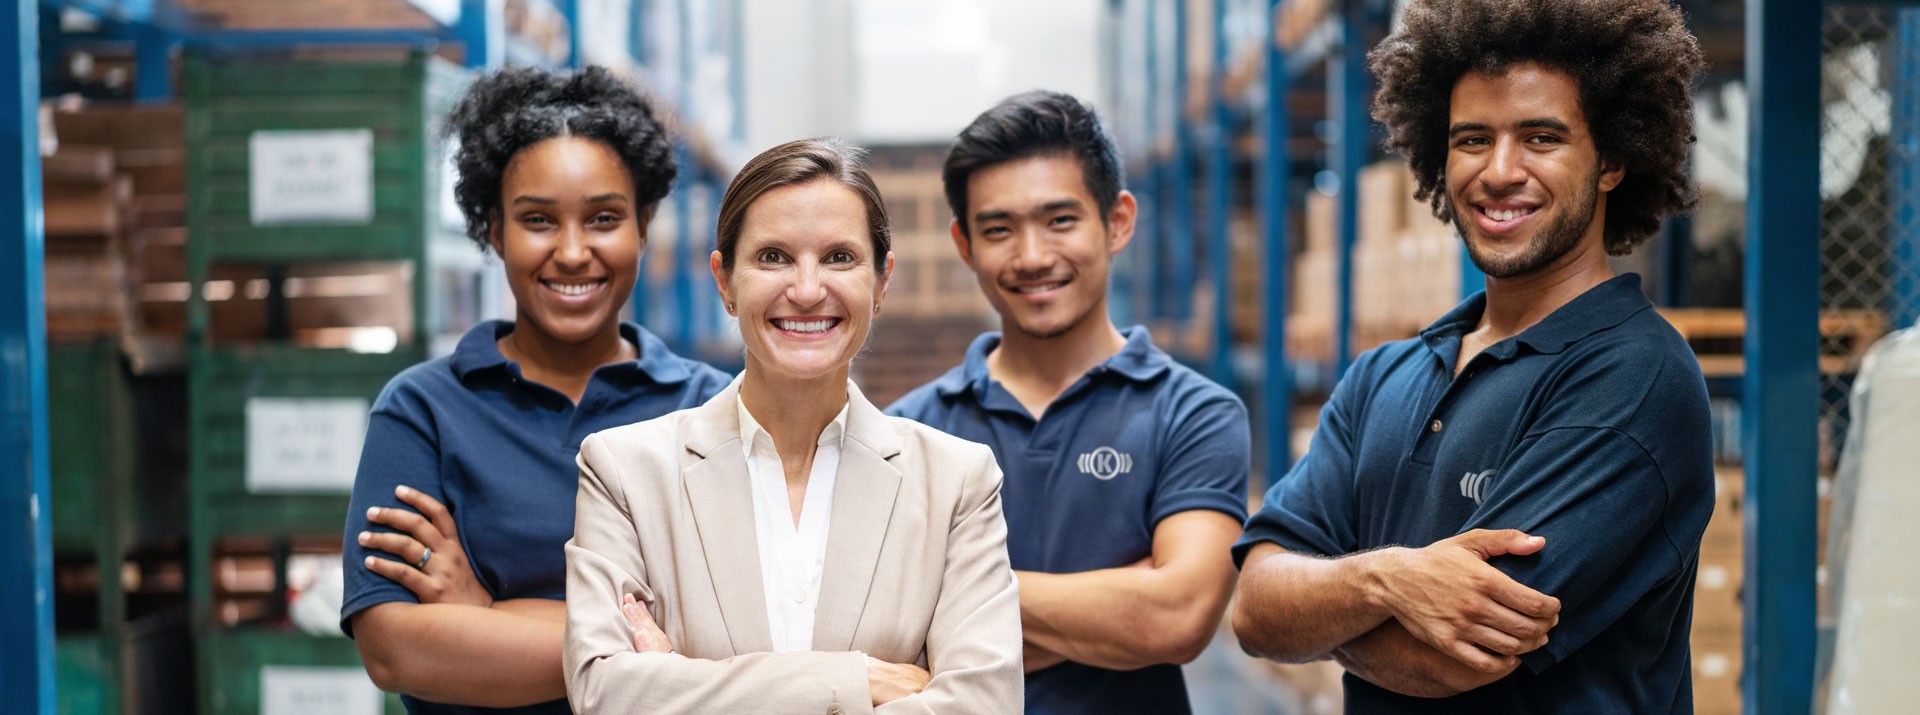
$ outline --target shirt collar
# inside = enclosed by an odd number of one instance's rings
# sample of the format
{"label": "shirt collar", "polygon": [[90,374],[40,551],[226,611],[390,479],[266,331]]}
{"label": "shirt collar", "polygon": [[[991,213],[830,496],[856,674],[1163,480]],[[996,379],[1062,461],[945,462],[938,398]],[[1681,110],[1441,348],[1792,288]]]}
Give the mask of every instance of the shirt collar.
{"label": "shirt collar", "polygon": [[[1625,272],[1593,287],[1516,336],[1488,348],[1488,352],[1502,358],[1511,357],[1521,344],[1537,352],[1547,354],[1558,353],[1587,336],[1612,328],[1653,305],[1642,292],[1640,275]],[[1456,341],[1477,326],[1485,309],[1485,291],[1476,293],[1420,333],[1424,343],[1435,348]]]}
{"label": "shirt collar", "polygon": [[[1171,367],[1173,359],[1155,345],[1147,328],[1136,325],[1120,330],[1125,340],[1122,349],[1089,372],[1094,375],[1110,372],[1135,382],[1145,382],[1157,378]],[[987,357],[1001,342],[1002,334],[997,331],[983,333],[972,342],[959,369],[952,371],[935,381],[934,388],[937,394],[949,397],[972,389],[977,399],[983,399],[991,379],[987,364]]]}
{"label": "shirt collar", "polygon": [[[746,406],[738,388],[744,375],[735,377],[732,387],[734,392],[740,431],[740,438],[744,450],[750,456],[762,435],[766,435],[771,447],[771,437],[750,413]],[[849,400],[823,430],[815,442],[817,446],[839,445],[844,438],[852,400]],[[850,380],[850,389],[854,389]]]}
{"label": "shirt collar", "polygon": [[[637,347],[637,359],[601,366],[595,374],[610,377],[620,375],[642,378],[660,385],[680,384],[692,378],[692,374],[680,358],[673,354],[659,338],[636,324],[623,321],[619,326],[622,337]],[[504,369],[518,375],[518,365],[504,356],[499,349],[497,341],[513,331],[515,325],[510,321],[490,320],[479,323],[462,336],[450,358],[452,367],[457,377],[463,380],[475,373],[491,369]]]}

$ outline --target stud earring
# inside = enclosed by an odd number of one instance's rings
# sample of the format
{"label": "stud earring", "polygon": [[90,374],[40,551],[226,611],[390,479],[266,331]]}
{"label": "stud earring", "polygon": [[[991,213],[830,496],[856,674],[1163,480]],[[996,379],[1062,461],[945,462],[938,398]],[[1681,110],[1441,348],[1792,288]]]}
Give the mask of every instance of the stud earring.
{"label": "stud earring", "polygon": [[879,313],[881,308],[880,304],[876,302],[873,306],[873,313]]}

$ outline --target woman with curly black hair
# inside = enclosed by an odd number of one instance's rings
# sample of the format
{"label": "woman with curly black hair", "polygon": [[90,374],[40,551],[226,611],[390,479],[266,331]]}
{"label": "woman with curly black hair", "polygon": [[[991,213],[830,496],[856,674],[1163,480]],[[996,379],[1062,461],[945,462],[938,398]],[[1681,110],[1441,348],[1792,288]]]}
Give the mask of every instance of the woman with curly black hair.
{"label": "woman with curly black hair", "polygon": [[476,247],[499,256],[515,303],[515,320],[483,322],[465,334],[452,354],[410,368],[389,382],[372,411],[346,524],[342,629],[354,638],[371,677],[384,690],[399,692],[414,713],[568,713],[561,667],[566,572],[563,545],[573,532],[578,450],[586,435],[704,403],[729,381],[712,367],[674,355],[646,329],[618,319],[636,281],[649,219],[677,171],[667,136],[648,101],[631,85],[598,67],[568,74],[516,67],[479,78],[447,119],[446,133],[458,141],[456,195]]}
{"label": "woman with curly black hair", "polygon": [[1234,552],[1243,562],[1233,628],[1248,652],[1288,662],[1333,657],[1345,669],[1348,712],[1691,713],[1688,635],[1699,544],[1715,498],[1705,383],[1690,349],[1641,292],[1638,275],[1613,275],[1606,257],[1628,252],[1695,199],[1684,167],[1691,136],[1691,82],[1702,61],[1697,44],[1669,0],[1416,0],[1407,5],[1403,27],[1369,54],[1381,87],[1373,107],[1439,217],[1453,221],[1487,285],[1420,334],[1362,354],[1334,390],[1307,455],[1271,489]]}

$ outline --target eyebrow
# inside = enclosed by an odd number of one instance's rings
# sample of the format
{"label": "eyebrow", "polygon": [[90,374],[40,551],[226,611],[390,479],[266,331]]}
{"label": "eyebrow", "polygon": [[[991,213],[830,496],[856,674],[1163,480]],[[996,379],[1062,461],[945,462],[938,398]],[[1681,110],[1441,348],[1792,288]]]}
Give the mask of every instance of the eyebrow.
{"label": "eyebrow", "polygon": [[[1517,124],[1518,128],[1526,129],[1531,128],[1541,128],[1564,132],[1571,132],[1570,127],[1563,122],[1552,118],[1529,118],[1521,121]],[[1463,133],[1471,132],[1492,131],[1492,127],[1486,124],[1474,123],[1459,123],[1450,127],[1448,135],[1451,138]]]}
{"label": "eyebrow", "polygon": [[[1084,210],[1084,205],[1081,201],[1071,198],[1067,198],[1047,202],[1042,204],[1029,213],[1029,215],[1041,215],[1064,210],[1075,209]],[[1014,214],[1010,210],[990,210],[976,213],[973,220],[977,223],[1011,218]]]}
{"label": "eyebrow", "polygon": [[[526,195],[515,197],[512,204],[529,203],[547,205],[559,204],[559,200],[549,197]],[[586,203],[598,203],[617,200],[625,201],[629,199],[623,194],[618,192],[611,192],[590,197],[586,199]]]}

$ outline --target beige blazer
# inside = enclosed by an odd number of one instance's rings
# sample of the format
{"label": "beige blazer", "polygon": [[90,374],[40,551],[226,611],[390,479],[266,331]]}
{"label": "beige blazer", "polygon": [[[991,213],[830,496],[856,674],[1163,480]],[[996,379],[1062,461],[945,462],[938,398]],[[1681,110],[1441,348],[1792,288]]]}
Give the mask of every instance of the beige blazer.
{"label": "beige blazer", "polygon": [[[850,386],[850,407],[835,490],[811,652],[772,654],[748,475],[739,435],[735,388],[728,388],[700,407],[593,434],[582,444],[575,534],[566,546],[568,573],[564,669],[572,706],[578,713],[871,713],[864,653],[884,661],[925,665],[933,677],[923,692],[876,709],[881,713],[1019,713],[1023,706],[1022,642],[1015,581],[1009,565],[999,491],[1002,476],[989,449],[905,419],[885,416]],[[618,603],[622,593],[635,593],[675,645],[675,654],[636,653]]]}

